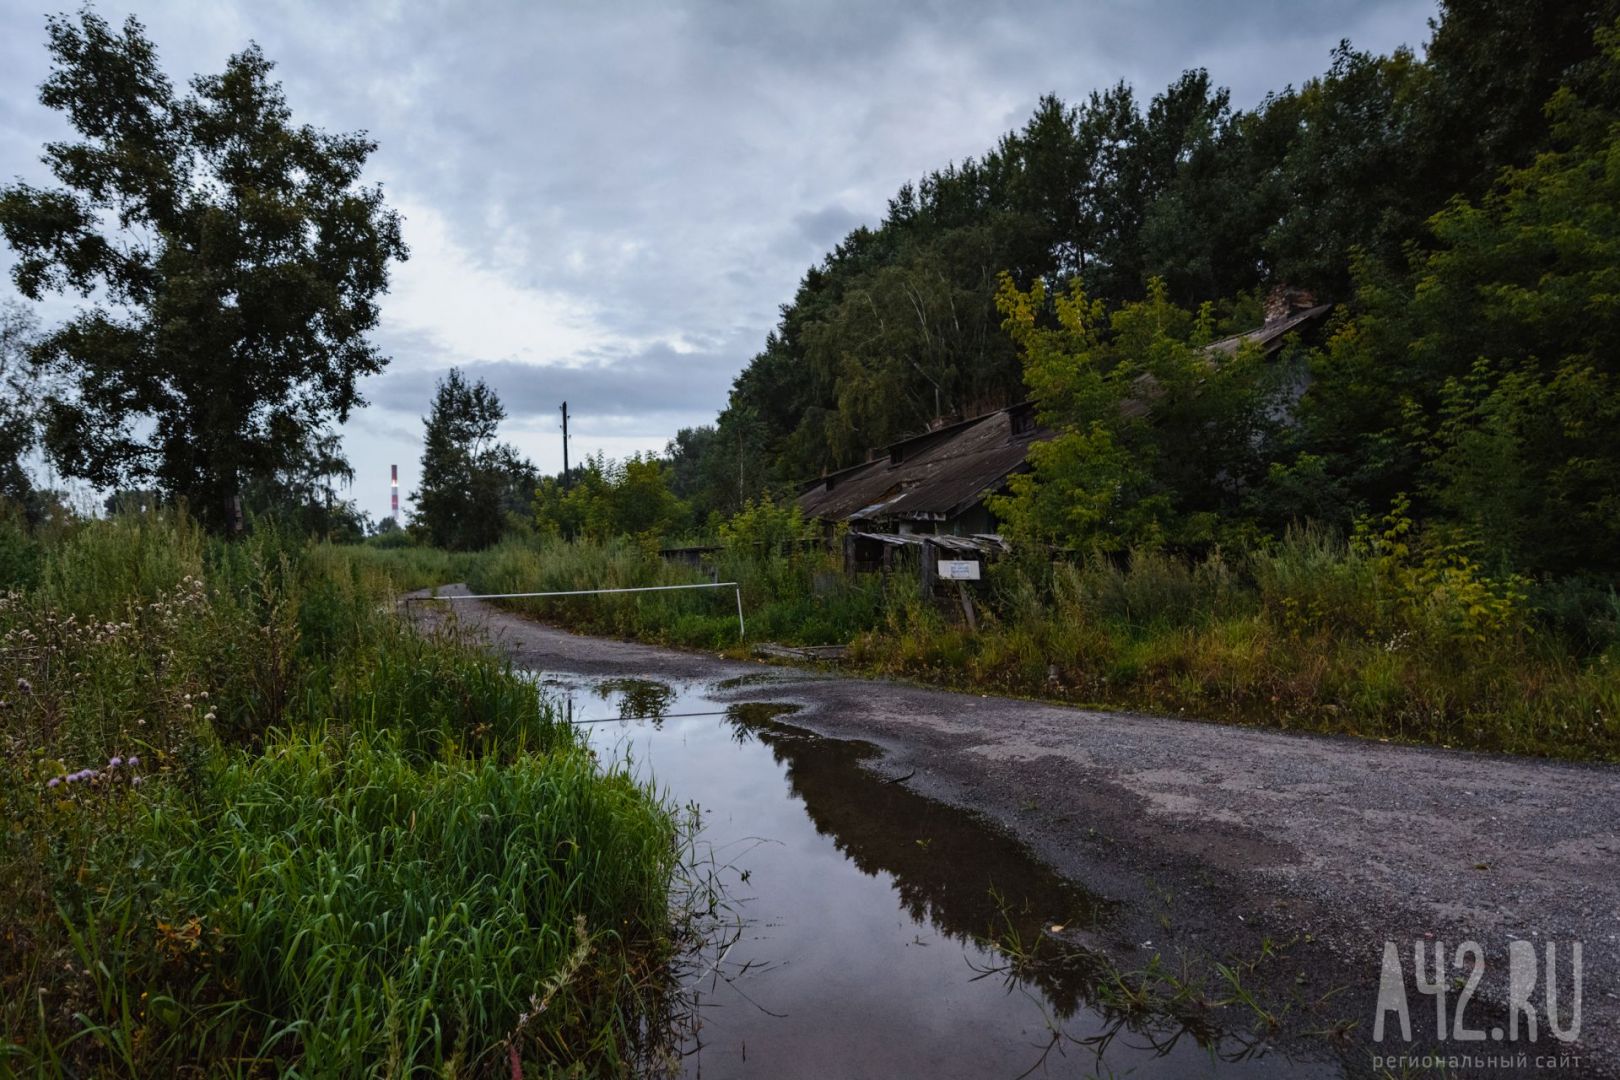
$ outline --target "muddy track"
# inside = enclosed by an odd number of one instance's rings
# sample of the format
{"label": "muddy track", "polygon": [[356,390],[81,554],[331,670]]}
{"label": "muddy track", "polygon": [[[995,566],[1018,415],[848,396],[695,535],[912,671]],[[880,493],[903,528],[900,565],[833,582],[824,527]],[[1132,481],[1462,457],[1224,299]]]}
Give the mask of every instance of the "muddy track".
{"label": "muddy track", "polygon": [[[1572,940],[1583,944],[1583,1023],[1577,1047],[1542,1038],[1536,1045],[1432,1043],[1415,1051],[1580,1053],[1579,1075],[1620,1076],[1620,770],[1245,728],[970,695],[571,634],[472,600],[454,604],[460,620],[477,626],[522,668],[735,684],[715,696],[800,703],[794,723],[832,737],[861,738],[886,751],[872,767],[924,794],[976,811],[997,823],[1061,873],[1120,904],[1098,941],[1125,967],[1142,964],[1171,937],[1213,956],[1255,956],[1263,939],[1291,942],[1286,974],[1316,989],[1343,988],[1333,1007],[1360,1025],[1357,1042],[1372,1025],[1383,942],[1393,940],[1409,961],[1416,938],[1485,946],[1484,1027],[1503,999],[1509,941],[1558,942],[1566,962]],[[1413,1026],[1433,1032],[1430,999],[1411,994]],[[1408,1049],[1388,1041],[1359,1048],[1351,1058]],[[411,605],[422,619],[441,618],[446,604]]]}

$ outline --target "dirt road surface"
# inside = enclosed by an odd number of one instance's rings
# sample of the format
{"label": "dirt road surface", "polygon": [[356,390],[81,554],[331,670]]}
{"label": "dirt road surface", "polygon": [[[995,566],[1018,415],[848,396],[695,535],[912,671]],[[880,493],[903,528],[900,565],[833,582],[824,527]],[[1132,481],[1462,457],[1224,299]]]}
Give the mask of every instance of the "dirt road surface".
{"label": "dirt road surface", "polygon": [[[1343,1009],[1366,1030],[1372,1028],[1384,941],[1396,942],[1411,978],[1414,941],[1479,942],[1486,952],[1485,1013],[1504,1001],[1510,941],[1555,942],[1566,965],[1573,941],[1583,945],[1582,1037],[1574,1046],[1553,1041],[1543,1027],[1539,1043],[1432,1043],[1434,1050],[1580,1054],[1576,1075],[1620,1075],[1620,770],[1235,727],[966,694],[570,634],[472,600],[452,606],[525,669],[713,683],[740,680],[720,698],[797,702],[795,724],[828,736],[866,740],[886,751],[871,767],[928,795],[982,813],[1059,871],[1120,905],[1103,944],[1126,964],[1143,961],[1168,931],[1198,942],[1212,954],[1253,955],[1261,940],[1293,941],[1314,985],[1345,986]],[[1434,1006],[1415,991],[1411,996],[1413,1027],[1434,1030]],[[453,605],[412,605],[427,619]]]}

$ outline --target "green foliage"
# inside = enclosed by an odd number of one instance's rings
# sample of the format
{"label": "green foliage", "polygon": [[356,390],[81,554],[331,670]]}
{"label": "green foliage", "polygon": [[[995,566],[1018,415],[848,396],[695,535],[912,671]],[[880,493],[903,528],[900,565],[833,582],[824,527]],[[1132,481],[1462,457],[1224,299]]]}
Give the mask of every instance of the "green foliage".
{"label": "green foliage", "polygon": [[854,656],[876,671],[915,677],[978,692],[999,691],[1208,719],[1498,751],[1620,761],[1620,677],[1613,650],[1583,659],[1527,619],[1520,581],[1491,578],[1450,538],[1411,543],[1398,514],[1353,546],[1316,527],[1295,529],[1272,548],[1232,561],[1218,551],[1194,563],[1145,550],[1124,559],[1092,556],[1077,563],[1009,562],[993,570],[994,595],[981,603],[976,633],[929,604],[896,603],[855,643]]}
{"label": "green foliage", "polygon": [[536,469],[510,446],[496,442],[498,427],[506,413],[496,394],[482,379],[470,384],[458,368],[454,368],[439,382],[425,430],[420,489],[413,493],[412,527],[434,545],[453,550],[475,550],[494,544],[508,528],[507,515],[522,514],[538,481]]}
{"label": "green foliage", "polygon": [[1583,96],[1567,85],[1548,104],[1554,145],[1524,168],[1508,170],[1489,194],[1478,202],[1455,201],[1429,221],[1438,247],[1416,259],[1409,278],[1395,279],[1363,264],[1355,319],[1341,328],[1317,364],[1317,382],[1303,404],[1308,439],[1324,448],[1328,470],[1368,507],[1385,506],[1397,490],[1417,493],[1417,515],[1457,523],[1476,539],[1488,565],[1536,573],[1615,572],[1620,565],[1620,396],[1612,344],[1620,330],[1620,308],[1614,301],[1620,252],[1620,92],[1620,37],[1613,29],[1599,36],[1604,50],[1593,88]]}
{"label": "green foliage", "polygon": [[1264,241],[1265,254],[1283,281],[1319,288],[1341,297],[1347,290],[1350,252],[1360,251],[1388,266],[1400,265],[1403,246],[1419,236],[1423,218],[1441,205],[1451,191],[1412,184],[1411,158],[1432,152],[1414,141],[1413,109],[1431,75],[1406,48],[1384,58],[1356,50],[1343,41],[1335,50],[1329,70],[1273,106],[1296,126],[1277,167],[1290,191],[1279,220],[1268,228]]}
{"label": "green foliage", "polygon": [[1285,365],[1266,362],[1249,348],[1228,355],[1209,352],[1215,321],[1209,306],[1196,315],[1171,304],[1162,281],[1150,282],[1149,297],[1107,313],[1100,302],[1087,299],[1077,284],[1051,301],[1056,327],[1041,324],[1048,297],[1041,282],[1024,292],[1005,276],[998,299],[1008,333],[1023,351],[1026,383],[1057,437],[1030,447],[1030,472],[1010,478],[1008,495],[990,500],[1009,535],[1021,541],[1068,548],[1119,551],[1141,545],[1194,545],[1242,535],[1249,526],[1241,514],[1246,493],[1268,479],[1267,457]]}
{"label": "green foliage", "polygon": [[[468,1074],[492,1069],[505,1039],[553,975],[564,974],[547,1014],[524,1028],[518,1047],[527,1059],[618,1068],[611,1014],[589,1003],[589,981],[603,977],[601,953],[656,930],[665,915],[659,904],[676,848],[669,819],[624,775],[603,777],[583,752],[518,756],[509,763],[454,755],[420,764],[385,730],[365,736],[307,731],[275,737],[258,757],[236,759],[209,776],[208,801],[226,812],[163,815],[150,842],[177,854],[158,908],[209,913],[202,926],[230,946],[229,970],[247,1001],[300,1025],[278,1049],[308,1075],[359,1075],[456,1063]],[[575,950],[583,950],[583,970],[567,970]]]}
{"label": "green foliage", "polygon": [[657,1007],[658,974],[667,957],[667,885],[678,847],[671,815],[623,772],[596,762],[531,685],[483,647],[451,631],[425,637],[392,616],[395,583],[425,571],[421,553],[314,545],[265,528],[236,545],[210,540],[186,518],[140,515],[93,523],[42,544],[40,584],[0,598],[0,721],[1,809],[13,841],[0,851],[1,1072],[163,1076],[192,1067],[230,1075],[486,1074],[515,1056],[531,1074],[564,1069],[620,1076],[646,1044],[641,1009]]}
{"label": "green foliage", "polygon": [[369,341],[390,260],[405,258],[398,215],[385,206],[380,188],[360,186],[360,173],[376,145],[362,135],[332,135],[294,124],[270,63],[254,45],[230,58],[222,74],[193,78],[189,94],[177,95],[140,23],[131,17],[118,31],[88,7],[75,18],[57,15],[47,21],[54,68],[41,89],[41,103],[63,113],[81,140],[47,144],[44,160],[61,186],[43,189],[19,182],[0,190],[0,228],[16,252],[13,279],[25,297],[72,291],[94,301],[36,345],[32,355],[73,385],[43,404],[47,445],[62,472],[105,488],[149,482],[186,500],[207,523],[236,524],[235,500],[249,483],[332,459],[318,444],[333,420],[342,421],[361,400],[355,382],[386,364]]}
{"label": "green foliage", "polygon": [[[775,330],[737,379],[712,436],[681,447],[683,476],[702,476],[698,514],[735,512],[745,501],[864,459],[867,450],[918,432],[937,417],[973,415],[1014,402],[1025,386],[1013,340],[996,332],[998,275],[1005,271],[1022,290],[1044,283],[1048,297],[1068,295],[1073,285],[1111,312],[1145,298],[1155,277],[1176,305],[1193,311],[1211,302],[1241,330],[1259,321],[1238,315],[1245,297],[1276,281],[1313,289],[1324,302],[1395,285],[1409,257],[1451,243],[1425,224],[1453,198],[1480,199],[1505,167],[1531,167],[1561,126],[1541,108],[1562,83],[1583,101],[1601,84],[1602,56],[1593,36],[1620,14],[1615,1],[1547,7],[1526,0],[1442,4],[1428,49],[1376,56],[1341,43],[1322,76],[1269,95],[1253,110],[1236,110],[1204,71],[1186,71],[1151,99],[1121,83],[1072,104],[1044,97],[1026,123],[985,152],[901,186],[877,227],[858,227],[807,271]],[[1346,421],[1311,445],[1288,438],[1246,483],[1244,515],[1275,535],[1297,520],[1327,520],[1347,528],[1353,515],[1385,507],[1397,490],[1421,491],[1412,469],[1422,450],[1390,424],[1401,396],[1352,394],[1318,406]],[[1376,351],[1359,370],[1372,381],[1408,382],[1404,325],[1357,325],[1357,348]],[[1493,350],[1464,349],[1447,372],[1410,371],[1427,395]],[[1161,508],[1119,529],[1132,537],[1182,529]],[[1129,454],[1130,448],[1079,427],[1089,440],[1062,456]],[[1097,511],[1084,496],[1080,508],[1054,507],[1045,517],[1050,531],[1071,510],[1086,519]],[[1520,258],[1517,272],[1529,276],[1550,248]],[[1035,316],[1049,330],[1055,313],[1043,307]],[[1559,392],[1586,393],[1571,380]]]}
{"label": "green foliage", "polygon": [[33,539],[23,522],[14,515],[0,512],[0,591],[27,589],[37,584],[43,560],[43,552],[40,544]]}
{"label": "green foliage", "polygon": [[666,447],[664,456],[670,468],[670,488],[674,495],[688,505],[693,521],[706,521],[710,515],[733,503],[738,496],[738,463],[735,445],[729,454],[718,429],[710,424],[680,429]]}
{"label": "green foliage", "polygon": [[1480,544],[1454,528],[1438,527],[1422,538],[1415,535],[1409,500],[1402,494],[1380,523],[1358,522],[1351,550],[1367,555],[1384,594],[1414,626],[1444,644],[1462,640],[1481,642],[1516,632],[1523,623],[1526,579],[1515,575],[1498,578],[1488,576],[1475,557]]}
{"label": "green foliage", "polygon": [[548,477],[538,487],[533,505],[536,524],[543,535],[603,540],[614,537],[630,537],[655,550],[659,543],[684,528],[690,519],[690,508],[671,489],[672,467],[654,455],[637,453],[617,462],[597,453],[568,474],[566,489],[561,479]]}
{"label": "green foliage", "polygon": [[815,531],[814,523],[807,522],[797,504],[777,504],[768,495],[757,502],[750,500],[734,515],[720,524],[718,529],[719,539],[731,554],[766,554],[791,552],[798,544],[813,538]]}

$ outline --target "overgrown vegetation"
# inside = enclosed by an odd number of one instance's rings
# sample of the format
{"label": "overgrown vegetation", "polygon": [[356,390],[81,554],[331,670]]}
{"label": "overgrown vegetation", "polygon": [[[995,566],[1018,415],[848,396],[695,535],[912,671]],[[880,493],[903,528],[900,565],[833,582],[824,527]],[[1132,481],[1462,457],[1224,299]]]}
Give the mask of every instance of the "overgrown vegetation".
{"label": "overgrown vegetation", "polygon": [[[1412,521],[1399,509],[1346,540],[1323,528],[1301,528],[1245,554],[1215,550],[1198,560],[1142,546],[1123,556],[1096,554],[1053,561],[1038,552],[996,563],[975,596],[976,628],[969,628],[957,604],[922,597],[915,561],[900,561],[892,574],[845,575],[839,560],[820,544],[787,544],[797,513],[777,507],[754,508],[728,529],[728,544],[699,569],[667,561],[631,541],[514,540],[451,564],[424,552],[376,552],[371,558],[415,560],[424,574],[467,580],[477,592],[549,591],[735,580],[742,583],[749,642],[852,643],[851,662],[861,668],[979,692],[990,691],[1224,721],[1487,750],[1597,760],[1620,760],[1620,597],[1580,582],[1549,586],[1487,572],[1475,547],[1460,539],[1411,542]],[[730,589],[508,601],[509,606],[577,629],[703,649],[738,649],[738,627]],[[762,529],[778,539],[765,545],[753,539]]]}
{"label": "overgrown vegetation", "polygon": [[[1024,291],[1044,280],[1049,296],[1067,293],[1072,283],[1111,311],[1146,298],[1158,278],[1172,304],[1194,311],[1211,302],[1218,326],[1241,331],[1259,323],[1256,295],[1277,282],[1313,290],[1321,302],[1350,302],[1360,286],[1394,283],[1441,268],[1458,282],[1484,271],[1516,286],[1477,297],[1501,318],[1470,320],[1466,291],[1449,288],[1425,300],[1434,327],[1455,334],[1408,358],[1398,322],[1378,358],[1388,379],[1441,388],[1431,362],[1440,357],[1466,375],[1474,361],[1525,343],[1501,331],[1547,317],[1568,340],[1606,324],[1556,314],[1583,294],[1603,307],[1604,287],[1588,294],[1568,273],[1598,267],[1613,198],[1595,190],[1614,181],[1593,156],[1567,154],[1579,137],[1550,99],[1592,104],[1613,94],[1598,34],[1620,17],[1614,1],[1548,6],[1519,0],[1440,4],[1427,47],[1380,56],[1341,44],[1321,75],[1240,110],[1206,70],[1190,70],[1156,93],[1119,84],[1070,102],[1045,97],[1026,123],[980,155],[929,172],[895,193],[879,226],[857,228],[805,274],[774,332],[738,378],[716,424],[679,434],[669,453],[700,518],[714,508],[730,514],[767,485],[795,483],[862,460],[868,449],[923,430],[935,416],[967,416],[1023,398],[1027,385],[1016,344],[1001,332],[996,296],[1003,271]],[[1506,168],[1530,171],[1505,196],[1521,208],[1518,223],[1469,237],[1478,216],[1454,212],[1453,199],[1490,215]],[[1357,513],[1382,513],[1395,489],[1371,486],[1330,491],[1328,501],[1342,527]],[[1472,238],[1474,251],[1514,258],[1455,258],[1444,268],[1424,261]],[[1401,414],[1359,413],[1353,434],[1383,432]],[[1382,445],[1333,443],[1348,457],[1378,458]],[[1541,305],[1532,286],[1544,269],[1553,271]],[[1607,140],[1603,122],[1581,127],[1587,140]],[[1548,366],[1566,353],[1533,349]]]}
{"label": "overgrown vegetation", "polygon": [[[703,569],[666,561],[654,549],[629,538],[571,542],[552,537],[513,539],[459,564],[474,592],[494,593],[623,588],[716,581],[740,582],[749,638],[821,644],[842,642],[878,622],[898,584],[872,576],[851,580],[843,574],[841,560],[818,543],[805,543],[806,526],[797,509],[767,503],[751,506],[722,527],[721,549],[707,556]],[[587,631],[704,648],[733,648],[740,642],[734,591],[730,589],[700,590],[514,600],[511,607]]]}
{"label": "overgrown vegetation", "polygon": [[1075,563],[1016,560],[993,569],[990,610],[973,633],[936,605],[907,605],[891,610],[883,624],[857,639],[856,657],[878,670],[959,686],[1194,717],[1505,752],[1620,761],[1620,639],[1616,633],[1620,607],[1613,593],[1580,596],[1581,615],[1564,619],[1555,599],[1538,613],[1529,607],[1517,581],[1488,577],[1464,547],[1412,550],[1398,540],[1408,520],[1394,517],[1383,531],[1347,543],[1319,530],[1303,530],[1241,557],[1214,552],[1195,563],[1142,548],[1121,559],[1098,556]]}
{"label": "overgrown vegetation", "polygon": [[[708,571],[745,582],[754,636],[801,643],[852,641],[867,667],[977,689],[1491,750],[1614,760],[1620,532],[1615,287],[1620,130],[1620,28],[1611,4],[1503,36],[1531,15],[1522,3],[1446,8],[1425,59],[1339,51],[1326,76],[1237,115],[1201,73],[1190,73],[1140,112],[1123,86],[1070,111],[1052,100],[993,153],[902,190],[880,230],[860,230],[809,275],[767,348],[741,376],[717,432],[682,432],[666,469],[643,461],[568,492],[541,489],[539,528],[593,543],[511,543],[468,567],[477,587],[505,591],[658,583],[694,577],[657,562],[651,549],[711,511],[709,530],[726,542]],[[802,521],[768,542],[736,543],[760,512],[749,492],[847,462],[938,413],[1027,392],[1057,436],[1031,449],[1031,469],[990,502],[1019,557],[996,568],[972,629],[952,605],[918,595],[910,574],[846,580],[832,558],[800,545]],[[585,628],[711,648],[730,639],[720,596],[687,594],[548,602],[535,610]],[[1254,289],[1269,278],[1309,285],[1342,304],[1319,342],[1291,341],[1277,354],[1208,348],[1218,335],[1260,322]],[[584,514],[621,498],[648,512]],[[1469,114],[1470,97],[1504,103],[1497,115]]]}
{"label": "overgrown vegetation", "polygon": [[[6,534],[6,562],[26,568],[0,602],[0,729],[6,782],[0,788],[7,840],[0,863],[0,1072],[80,1075],[271,1075],[542,1075],[557,1069],[618,1076],[646,1047],[645,1010],[658,1008],[670,934],[666,901],[679,845],[672,815],[624,772],[594,759],[528,683],[481,647],[449,631],[424,636],[392,614],[397,579],[356,551],[286,539],[267,528],[233,545],[207,538],[185,518],[129,516],[37,538]],[[395,557],[394,567],[438,578],[442,570]]]}

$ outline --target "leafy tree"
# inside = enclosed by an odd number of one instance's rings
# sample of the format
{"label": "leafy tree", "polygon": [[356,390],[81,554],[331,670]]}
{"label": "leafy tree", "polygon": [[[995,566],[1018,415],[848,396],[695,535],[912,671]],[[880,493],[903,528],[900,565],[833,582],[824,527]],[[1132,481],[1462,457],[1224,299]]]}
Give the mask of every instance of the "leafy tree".
{"label": "leafy tree", "polygon": [[797,503],[778,503],[767,496],[758,501],[748,500],[738,512],[719,524],[718,537],[729,552],[753,556],[768,555],[795,550],[800,542],[815,539],[820,527],[813,521],[806,521]]}
{"label": "leafy tree", "polygon": [[1375,509],[1402,490],[1420,492],[1419,513],[1466,525],[1493,567],[1549,572],[1620,571],[1620,372],[1613,343],[1620,338],[1620,222],[1613,209],[1620,204],[1620,27],[1599,33],[1604,62],[1584,94],[1567,85],[1553,96],[1547,110],[1554,144],[1527,167],[1505,171],[1494,191],[1476,202],[1456,201],[1429,221],[1435,249],[1420,256],[1408,276],[1394,277],[1362,264],[1357,317],[1337,334],[1317,364],[1318,380],[1304,403],[1313,448]]}
{"label": "leafy tree", "polygon": [[738,457],[735,442],[727,443],[727,433],[712,425],[680,429],[666,447],[665,454],[670,473],[669,482],[672,493],[687,504],[695,520],[704,521],[713,513],[722,511],[734,505],[738,497]]}
{"label": "leafy tree", "polygon": [[1138,546],[1196,545],[1245,536],[1249,526],[1241,510],[1246,493],[1265,481],[1275,440],[1283,370],[1248,346],[1229,356],[1207,349],[1217,330],[1211,305],[1194,314],[1172,304],[1163,281],[1152,280],[1146,300],[1128,302],[1110,313],[1101,301],[1088,299],[1078,284],[1051,300],[1057,327],[1042,326],[1038,318],[1049,298],[1041,282],[1026,292],[1004,277],[998,298],[1008,331],[1023,352],[1025,377],[1044,422],[1058,429],[1057,437],[1030,446],[1031,472],[1011,477],[1009,494],[990,501],[1007,533],[1021,540],[1070,548],[1120,550]]}
{"label": "leafy tree", "polygon": [[426,419],[421,485],[411,496],[415,506],[411,524],[436,546],[454,550],[477,550],[497,542],[507,527],[507,513],[520,501],[525,510],[538,478],[534,468],[510,446],[495,442],[499,425],[506,415],[497,395],[482,379],[470,384],[455,367],[438,384],[430,415]]}
{"label": "leafy tree", "polygon": [[1290,197],[1264,238],[1266,257],[1282,280],[1319,289],[1326,296],[1344,296],[1348,291],[1351,251],[1358,250],[1388,266],[1399,266],[1405,244],[1420,235],[1421,222],[1450,193],[1427,190],[1410,182],[1409,160],[1413,154],[1413,111],[1426,76],[1410,50],[1400,49],[1385,58],[1357,50],[1344,41],[1336,48],[1328,73],[1307,83],[1288,105],[1297,129],[1279,166]]}
{"label": "leafy tree", "polygon": [[634,454],[620,461],[610,460],[600,453],[588,457],[571,475],[566,490],[557,478],[546,477],[535,494],[534,511],[538,529],[547,534],[598,540],[621,536],[636,537],[652,545],[683,529],[690,519],[689,508],[670,488],[672,474],[669,465],[653,454]]}
{"label": "leafy tree", "polygon": [[172,87],[141,24],[131,17],[119,31],[90,10],[47,20],[54,69],[40,91],[43,104],[64,113],[81,139],[48,144],[43,158],[61,186],[43,189],[19,182],[0,190],[0,228],[18,255],[13,278],[26,297],[73,291],[95,301],[36,345],[34,358],[72,381],[73,391],[51,397],[44,405],[47,446],[62,471],[103,487],[153,484],[188,501],[195,513],[216,527],[239,524],[238,501],[246,488],[311,457],[330,425],[363,403],[355,384],[387,363],[369,341],[390,260],[406,258],[398,215],[385,206],[380,188],[361,186],[359,174],[376,144],[361,134],[334,135],[294,123],[270,63],[254,45],[229,59],[222,74],[194,78],[183,96]]}
{"label": "leafy tree", "polygon": [[355,542],[365,536],[366,518],[353,501],[338,499],[335,485],[352,483],[354,472],[342,455],[339,435],[326,431],[304,443],[289,440],[284,447],[286,454],[269,475],[256,477],[244,487],[244,500],[258,519],[278,521],[296,533],[322,536],[341,542]]}
{"label": "leafy tree", "polygon": [[1406,172],[1414,186],[1440,201],[1455,195],[1478,199],[1488,191],[1503,167],[1527,167],[1553,134],[1543,106],[1562,85],[1578,92],[1594,91],[1601,80],[1602,55],[1594,46],[1596,34],[1620,18],[1620,1],[1590,0],[1581,3],[1549,4],[1515,0],[1444,0],[1426,54],[1427,79],[1413,107],[1414,123]]}

